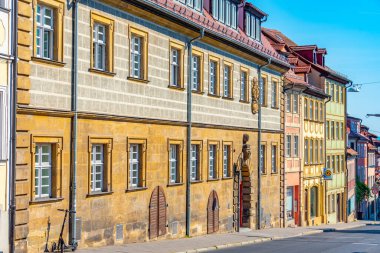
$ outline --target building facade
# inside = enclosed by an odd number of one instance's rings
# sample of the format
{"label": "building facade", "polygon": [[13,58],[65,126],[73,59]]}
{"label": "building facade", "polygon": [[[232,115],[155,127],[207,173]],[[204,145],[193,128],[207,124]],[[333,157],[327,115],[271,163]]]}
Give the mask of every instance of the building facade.
{"label": "building facade", "polygon": [[9,129],[10,131],[9,122],[9,97],[11,87],[12,63],[11,41],[12,19],[11,5],[13,1],[4,0],[0,2],[0,81],[0,236],[0,252],[9,252],[8,234],[9,230],[9,166],[8,162],[9,152]]}
{"label": "building facade", "polygon": [[347,208],[347,222],[351,222],[355,220],[357,216],[356,215],[356,197],[355,193],[356,181],[356,158],[358,153],[353,149],[348,147],[347,148],[346,156],[347,158],[347,166],[346,164],[347,170],[347,204],[346,202]]}
{"label": "building facade", "polygon": [[[50,238],[58,238],[63,214],[56,209],[71,209],[73,170],[73,142],[77,143],[77,163],[76,221],[69,224],[77,226],[75,236],[65,229],[65,239],[76,237],[81,248],[88,247],[184,237],[186,233],[186,193],[187,171],[190,177],[190,236],[231,231],[236,228],[239,218],[241,226],[253,228],[257,226],[257,198],[261,191],[261,227],[280,227],[283,223],[281,200],[281,189],[284,173],[281,147],[284,138],[282,120],[283,96],[281,92],[283,84],[281,77],[290,68],[287,60],[275,51],[260,30],[260,23],[267,15],[251,4],[239,5],[240,1],[227,1],[226,8],[219,11],[216,1],[196,1],[189,6],[183,1],[111,1],[86,0],[78,2],[78,17],[73,16],[73,8],[63,0],[19,0],[19,62],[18,111],[17,120],[16,247],[21,252],[40,252],[44,248],[48,217],[51,223]],[[192,88],[192,133],[190,153],[187,152],[187,91]],[[78,64],[74,64],[72,38],[74,17],[78,22]],[[259,94],[262,99],[262,118],[261,153],[254,152],[258,146],[258,109]],[[241,163],[244,134],[248,134],[251,157]],[[204,37],[193,44],[189,67],[187,41],[200,36],[201,27],[205,30]],[[73,75],[76,65],[78,73],[77,112],[73,108],[75,79]],[[241,187],[234,180],[235,171],[242,171]],[[77,136],[73,140],[74,116],[77,115]],[[257,188],[259,170],[261,174],[261,189]],[[245,17],[253,23],[244,24]],[[192,80],[187,81],[190,68]],[[272,64],[262,68],[270,59]],[[233,199],[240,194],[240,202]],[[258,158],[263,166],[258,168]],[[190,164],[186,162],[189,154]]]}

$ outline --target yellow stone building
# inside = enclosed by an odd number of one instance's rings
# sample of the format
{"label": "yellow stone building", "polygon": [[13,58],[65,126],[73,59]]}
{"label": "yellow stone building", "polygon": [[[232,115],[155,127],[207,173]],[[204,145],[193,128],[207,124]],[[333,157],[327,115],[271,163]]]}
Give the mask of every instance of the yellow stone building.
{"label": "yellow stone building", "polygon": [[[283,222],[280,182],[283,178],[282,142],[283,138],[282,120],[283,116],[282,75],[290,68],[287,60],[275,51],[261,34],[259,27],[245,30],[238,13],[251,17],[252,22],[259,24],[266,14],[252,5],[237,5],[233,0],[228,20],[211,9],[211,1],[198,1],[192,6],[187,6],[182,1],[170,0],[164,5],[158,1],[104,1],[84,0],[77,3],[78,32],[76,37],[73,25],[76,18],[73,12],[76,6],[68,6],[65,0],[19,0],[18,25],[19,41],[17,140],[16,211],[15,243],[18,252],[40,252],[45,246],[47,221],[51,222],[50,238],[58,238],[63,216],[57,209],[73,208],[72,196],[73,168],[77,167],[76,182],[76,220],[70,219],[71,227],[76,226],[75,233],[66,226],[64,240],[76,239],[80,248],[171,238],[185,237],[186,231],[186,193],[187,171],[190,176],[190,236],[209,233],[233,231],[239,224],[254,229],[257,225],[258,134],[257,107],[259,92],[259,68],[270,62],[261,72],[263,78],[262,137],[261,195],[266,196],[261,203],[262,227],[280,227]],[[200,28],[204,28],[204,37],[193,43],[191,62],[192,114],[192,131],[189,166],[187,166],[187,120],[188,58],[187,41],[200,35]],[[243,134],[248,134],[251,156],[242,167]],[[236,172],[241,171],[243,176],[242,188],[236,184]],[[77,103],[75,108],[72,95],[77,84]],[[77,115],[77,137],[72,138]],[[73,38],[77,38],[77,54],[73,48]],[[77,150],[75,163],[73,156],[74,143]],[[210,13],[205,16],[200,10]]]}

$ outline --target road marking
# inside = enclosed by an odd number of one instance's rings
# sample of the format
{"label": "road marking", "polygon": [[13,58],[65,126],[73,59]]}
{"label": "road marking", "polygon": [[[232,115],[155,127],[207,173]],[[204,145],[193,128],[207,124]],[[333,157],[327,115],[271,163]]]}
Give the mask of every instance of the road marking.
{"label": "road marking", "polygon": [[351,244],[360,245],[364,245],[373,246],[377,246],[380,244],[370,243],[353,243]]}

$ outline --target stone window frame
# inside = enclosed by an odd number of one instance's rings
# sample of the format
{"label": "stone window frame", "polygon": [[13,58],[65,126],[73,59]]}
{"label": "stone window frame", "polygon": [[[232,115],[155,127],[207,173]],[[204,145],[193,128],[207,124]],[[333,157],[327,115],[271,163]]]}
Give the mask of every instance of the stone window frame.
{"label": "stone window frame", "polygon": [[[233,175],[232,173],[234,172],[232,171],[233,165],[233,155],[234,151],[233,146],[233,141],[222,141],[222,157],[221,155],[222,161],[222,179],[231,179]],[[229,164],[228,165],[227,172],[228,172],[226,177],[224,174],[224,147],[227,146],[228,146],[230,150]]]}
{"label": "stone window frame", "polygon": [[[113,138],[108,137],[104,137],[88,136],[88,169],[87,176],[88,180],[87,187],[87,197],[102,195],[112,194],[112,158],[113,142]],[[92,158],[91,160],[92,146],[94,144],[98,144],[103,145],[103,150],[104,160],[103,165],[103,185],[104,189],[100,192],[92,192],[91,185],[91,173],[92,165],[91,167]]]}
{"label": "stone window frame", "polygon": [[[112,19],[100,13],[95,11],[91,11],[90,14],[90,65],[89,72],[91,72],[108,76],[115,76],[114,69],[114,29],[115,21]],[[106,41],[105,66],[105,70],[101,70],[94,68],[93,51],[93,31],[95,22],[96,23],[106,26]]]}
{"label": "stone window frame", "polygon": [[[278,78],[272,77],[271,80],[271,108],[274,109],[278,110],[279,109],[279,105],[280,93],[279,91],[280,87],[279,89],[280,85],[280,82]],[[274,102],[275,102],[275,104],[273,107],[273,98],[272,96],[273,92],[272,87],[273,89],[274,82],[276,82],[276,91],[275,89],[276,98]]]}
{"label": "stone window frame", "polygon": [[[270,159],[271,163],[271,174],[278,174],[279,172],[280,159],[279,148],[279,143],[277,142],[271,142],[271,155]],[[276,160],[275,163],[276,163],[275,167],[275,171],[273,171],[272,163],[273,149],[274,147],[276,152],[276,158],[275,156]]]}
{"label": "stone window frame", "polygon": [[[175,89],[184,90],[185,79],[184,78],[185,61],[184,54],[185,50],[185,46],[183,43],[171,40],[169,42],[169,79],[168,77],[169,82],[168,87],[171,88]],[[179,70],[179,85],[177,86],[171,84],[171,58],[172,55],[171,52],[172,49],[175,49],[179,51],[180,52],[179,61],[180,59]]]}
{"label": "stone window frame", "polygon": [[[33,0],[32,5],[33,3],[33,52],[32,59],[33,61],[47,64],[54,65],[62,68],[65,64],[63,61],[64,55],[64,39],[63,41],[64,33],[64,22],[65,0]],[[37,45],[36,41],[37,31],[37,23],[36,19],[37,11],[37,5],[40,4],[52,8],[54,12],[54,20],[53,49],[53,59],[47,59],[37,56]]]}
{"label": "stone window frame", "polygon": [[[167,186],[183,185],[183,168],[184,164],[183,160],[184,146],[184,142],[183,140],[175,139],[168,139],[167,144],[167,148],[168,158],[167,160],[168,164],[167,169],[168,167],[168,182]],[[178,169],[177,173],[178,173],[179,182],[176,182],[174,183],[170,181],[170,161],[169,163],[170,155],[170,145],[178,145],[179,148],[178,152],[177,163]]]}
{"label": "stone window frame", "polygon": [[198,145],[199,147],[199,158],[198,169],[199,177],[198,175],[198,180],[192,180],[190,177],[190,180],[192,184],[197,183],[203,182],[203,148],[203,141],[201,140],[192,140],[191,143],[191,145]]}
{"label": "stone window frame", "polygon": [[[249,68],[241,66],[240,69],[240,79],[239,77],[240,83],[239,81],[240,85],[240,102],[247,103],[249,103],[250,100],[249,95],[249,82],[250,72]],[[244,71],[246,74],[246,81],[244,85],[245,85],[245,98],[244,101],[241,97],[241,86],[242,84],[241,79],[241,75]]]}
{"label": "stone window frame", "polygon": [[[30,148],[31,156],[31,177],[30,192],[31,190],[30,199],[30,203],[38,203],[45,202],[58,201],[63,199],[62,194],[62,165],[63,141],[63,137],[59,136],[35,136],[31,135],[31,150]],[[51,144],[51,156],[52,160],[51,177],[51,187],[50,196],[46,198],[36,199],[35,196],[35,149],[38,144]]]}
{"label": "stone window frame", "polygon": [[[143,190],[147,189],[146,178],[147,180],[147,150],[148,148],[147,143],[147,139],[145,138],[127,137],[127,144],[126,148],[127,156],[127,187],[126,192],[134,191]],[[133,144],[141,145],[141,155],[139,159],[140,159],[141,167],[141,186],[137,187],[132,187],[130,181],[130,145]]]}
{"label": "stone window frame", "polygon": [[[209,58],[208,65],[209,63],[208,76],[208,83],[209,85],[208,90],[208,94],[209,96],[220,97],[220,77],[221,73],[220,71],[221,65],[220,61],[221,62],[220,58],[209,54]],[[215,81],[215,85],[214,90],[215,88],[215,94],[211,93],[210,92],[211,77],[210,72],[210,65],[211,61],[216,62],[217,65],[216,70]]]}
{"label": "stone window frame", "polygon": [[[223,89],[223,93],[222,98],[225,99],[233,100],[234,96],[233,89],[234,91],[234,64],[231,62],[224,60],[223,62],[222,77],[223,75],[222,83]],[[224,73],[224,69],[226,66],[230,68],[229,74],[230,78],[228,85],[229,87],[229,96],[224,96],[224,91],[225,93],[224,86],[224,81],[225,77]]]}
{"label": "stone window frame", "polygon": [[[207,181],[212,181],[219,180],[220,178],[220,141],[214,140],[207,140]],[[214,178],[210,178],[209,175],[210,165],[209,167],[210,161],[210,154],[209,156],[210,147],[211,145],[215,145],[216,147],[215,153],[214,168],[216,176]]]}
{"label": "stone window frame", "polygon": [[[191,56],[192,58],[194,56],[192,55],[199,57],[200,66],[199,67],[199,75],[200,73],[199,80],[199,89],[197,90],[193,90],[193,80],[191,80],[191,83],[187,85],[190,86],[186,88],[190,88],[193,93],[203,94],[204,92],[204,53],[198,49],[192,48]],[[191,57],[191,60],[191,65],[193,64],[193,61]],[[191,68],[193,71],[193,67],[192,65]]]}
{"label": "stone window frame", "polygon": [[[262,95],[263,101],[261,101],[262,103],[262,107],[268,107],[268,75],[266,74],[261,74],[262,84],[263,92],[262,90],[263,97]],[[259,88],[260,90],[260,86],[259,84]],[[260,91],[259,94],[261,94]]]}

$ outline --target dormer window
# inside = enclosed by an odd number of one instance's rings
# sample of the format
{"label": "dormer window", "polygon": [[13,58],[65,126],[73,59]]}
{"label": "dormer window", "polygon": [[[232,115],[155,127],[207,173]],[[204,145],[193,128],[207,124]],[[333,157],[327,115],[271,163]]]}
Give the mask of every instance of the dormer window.
{"label": "dormer window", "polygon": [[225,24],[226,25],[231,27],[235,29],[237,28],[237,6],[233,1],[227,0],[212,0],[212,14],[215,19]]}
{"label": "dormer window", "polygon": [[315,50],[313,52],[313,63],[316,64],[317,62],[317,54]]}
{"label": "dormer window", "polygon": [[176,0],[198,11],[201,11],[202,10],[203,2],[202,0]]}
{"label": "dormer window", "polygon": [[257,17],[251,13],[246,11],[245,14],[245,30],[247,35],[252,38],[256,40],[261,41],[261,22],[260,18]]}

